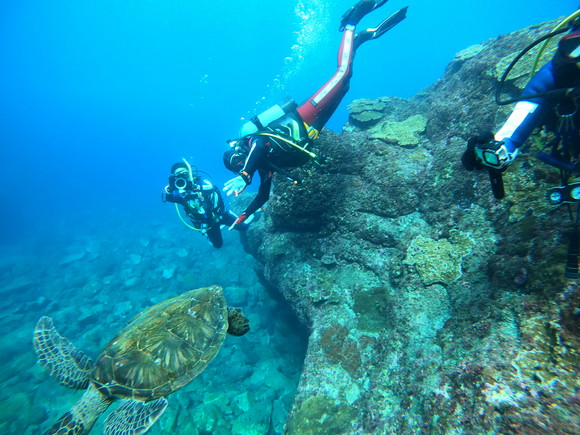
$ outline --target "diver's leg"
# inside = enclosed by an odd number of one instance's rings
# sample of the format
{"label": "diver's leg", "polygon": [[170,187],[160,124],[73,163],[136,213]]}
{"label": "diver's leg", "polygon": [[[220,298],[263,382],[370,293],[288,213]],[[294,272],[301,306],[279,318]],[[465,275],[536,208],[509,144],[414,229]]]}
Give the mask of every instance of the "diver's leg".
{"label": "diver's leg", "polygon": [[223,245],[223,238],[221,232],[220,226],[219,225],[215,225],[206,232],[207,235],[210,242],[214,248],[221,248]]}
{"label": "diver's leg", "polygon": [[354,36],[356,23],[367,13],[383,5],[386,1],[362,0],[344,15],[340,25],[344,30],[338,56],[338,68],[332,77],[316,93],[297,109],[304,122],[309,126],[309,136],[313,139],[317,138],[318,133],[330,118],[349,89],[350,80],[352,76],[352,64],[356,48],[362,43],[368,40],[377,38],[393,27],[405,18],[407,7],[398,11],[383,21],[375,28],[367,29]]}
{"label": "diver's leg", "polygon": [[347,92],[349,88],[350,79],[352,75],[352,63],[354,55],[354,33],[355,27],[352,25],[347,25],[344,31],[338,55],[338,68],[332,77],[311,97],[304,103],[297,110],[304,122],[310,126],[309,135],[312,138],[316,138],[318,131],[320,131],[332,115]]}

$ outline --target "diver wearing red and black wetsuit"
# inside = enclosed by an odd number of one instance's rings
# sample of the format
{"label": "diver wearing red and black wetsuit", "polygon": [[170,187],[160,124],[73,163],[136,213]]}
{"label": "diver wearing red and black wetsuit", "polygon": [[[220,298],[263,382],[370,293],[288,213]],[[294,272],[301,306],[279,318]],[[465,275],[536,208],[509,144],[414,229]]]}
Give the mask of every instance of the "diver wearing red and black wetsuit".
{"label": "diver wearing red and black wetsuit", "polygon": [[[369,28],[355,35],[355,27],[366,14],[386,3],[387,0],[361,0],[343,15],[339,29],[343,34],[338,54],[338,68],[331,78],[313,95],[303,104],[288,114],[302,130],[302,136],[308,141],[316,139],[320,131],[333,114],[348,91],[352,74],[352,64],[356,50],[365,41],[378,38],[405,18],[407,7],[403,8],[383,21],[375,28]],[[229,195],[239,195],[252,181],[256,171],[260,177],[260,185],[257,195],[235,222],[230,229],[241,223],[266,203],[270,196],[273,172],[282,172],[283,168],[300,166],[300,163],[292,160],[279,164],[271,151],[275,145],[276,139],[259,131],[245,136],[237,142],[235,147],[224,154],[224,165],[239,176],[228,181],[223,189]]]}

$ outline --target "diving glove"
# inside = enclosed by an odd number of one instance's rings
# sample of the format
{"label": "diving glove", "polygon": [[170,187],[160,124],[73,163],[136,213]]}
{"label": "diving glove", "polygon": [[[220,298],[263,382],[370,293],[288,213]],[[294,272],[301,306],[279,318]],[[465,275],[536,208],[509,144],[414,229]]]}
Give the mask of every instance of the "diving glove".
{"label": "diving glove", "polygon": [[242,176],[238,176],[232,179],[231,179],[224,184],[223,192],[226,192],[227,196],[231,196],[232,195],[236,196],[240,195],[247,186],[246,182]]}
{"label": "diving glove", "polygon": [[234,222],[229,228],[228,230],[230,231],[237,227],[239,225],[245,222],[248,217],[245,213],[243,213],[239,215]]}

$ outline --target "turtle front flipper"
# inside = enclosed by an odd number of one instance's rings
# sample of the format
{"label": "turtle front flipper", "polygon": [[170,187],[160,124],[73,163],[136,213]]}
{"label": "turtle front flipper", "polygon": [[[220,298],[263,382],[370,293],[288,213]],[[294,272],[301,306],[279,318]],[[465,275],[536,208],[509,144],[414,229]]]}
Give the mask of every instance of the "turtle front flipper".
{"label": "turtle front flipper", "polygon": [[165,410],[168,403],[164,397],[159,399],[145,403],[140,401],[130,400],[125,401],[113,412],[109,414],[105,421],[104,435],[136,435],[144,433],[155,423]]}
{"label": "turtle front flipper", "polygon": [[52,319],[46,316],[42,316],[35,327],[33,343],[40,363],[61,385],[76,389],[86,389],[89,383],[90,374],[94,365],[92,360],[79,350],[67,339],[61,336],[55,328]]}

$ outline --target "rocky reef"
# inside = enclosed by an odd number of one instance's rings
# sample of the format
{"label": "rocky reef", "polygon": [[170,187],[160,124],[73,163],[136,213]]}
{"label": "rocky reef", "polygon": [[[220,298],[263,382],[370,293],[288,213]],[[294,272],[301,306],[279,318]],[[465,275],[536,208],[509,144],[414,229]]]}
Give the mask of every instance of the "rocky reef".
{"label": "rocky reef", "polygon": [[[564,279],[568,232],[571,226],[567,209],[551,209],[544,200],[546,189],[559,183],[558,172],[534,160],[534,145],[528,146],[505,175],[506,198],[500,201],[493,198],[486,172],[468,173],[459,162],[468,138],[480,130],[495,130],[507,118],[510,108],[499,108],[492,96],[508,61],[524,47],[554,27],[555,23],[547,23],[487,41],[458,53],[441,79],[411,99],[388,98],[355,101],[351,106],[351,117],[342,135],[325,131],[316,145],[323,162],[297,170],[305,182],[293,186],[281,177],[275,179],[275,191],[264,218],[250,227],[248,249],[256,256],[264,283],[282,295],[310,330],[308,349],[298,389],[287,424],[288,434],[421,433],[575,433],[580,424],[579,384],[580,294],[577,282]],[[521,92],[523,72],[519,70],[506,81],[506,94],[516,96]]]}

